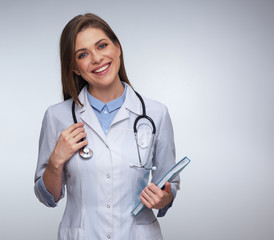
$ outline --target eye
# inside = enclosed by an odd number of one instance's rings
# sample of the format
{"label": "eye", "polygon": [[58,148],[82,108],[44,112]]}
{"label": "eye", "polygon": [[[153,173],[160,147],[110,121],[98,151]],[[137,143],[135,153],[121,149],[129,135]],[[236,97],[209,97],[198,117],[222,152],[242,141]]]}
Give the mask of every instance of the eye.
{"label": "eye", "polygon": [[87,53],[82,53],[78,55],[78,59],[79,59],[83,58],[87,56]]}
{"label": "eye", "polygon": [[105,47],[109,44],[104,43],[100,45],[99,48],[100,49],[106,48]]}

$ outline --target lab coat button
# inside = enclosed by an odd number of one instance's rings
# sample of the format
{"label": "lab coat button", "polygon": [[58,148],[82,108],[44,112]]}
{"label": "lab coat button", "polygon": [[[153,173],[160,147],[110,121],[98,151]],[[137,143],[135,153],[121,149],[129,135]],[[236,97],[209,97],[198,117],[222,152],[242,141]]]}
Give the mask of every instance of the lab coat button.
{"label": "lab coat button", "polygon": [[107,205],[107,208],[110,208],[110,205]]}
{"label": "lab coat button", "polygon": [[110,239],[112,237],[109,235],[107,235],[107,238]]}
{"label": "lab coat button", "polygon": [[109,178],[110,178],[110,174],[107,174],[106,177]]}

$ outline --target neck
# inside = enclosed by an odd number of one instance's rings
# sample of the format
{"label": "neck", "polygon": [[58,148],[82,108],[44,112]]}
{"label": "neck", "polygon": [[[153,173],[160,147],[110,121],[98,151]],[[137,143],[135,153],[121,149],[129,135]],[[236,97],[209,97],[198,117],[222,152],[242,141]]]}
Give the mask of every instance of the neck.
{"label": "neck", "polygon": [[121,81],[117,81],[110,86],[104,87],[100,87],[96,88],[90,85],[89,84],[88,91],[93,97],[94,97],[104,103],[110,102],[111,101],[119,97],[123,94],[124,90],[124,86],[122,85]]}

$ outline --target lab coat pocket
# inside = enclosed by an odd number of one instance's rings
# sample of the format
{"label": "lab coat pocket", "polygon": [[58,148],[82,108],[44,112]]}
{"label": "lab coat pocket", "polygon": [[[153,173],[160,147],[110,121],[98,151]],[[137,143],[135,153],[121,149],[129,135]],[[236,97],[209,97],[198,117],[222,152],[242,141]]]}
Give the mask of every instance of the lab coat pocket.
{"label": "lab coat pocket", "polygon": [[58,240],[85,240],[85,237],[84,230],[80,228],[72,228],[60,227],[59,230],[58,236]]}
{"label": "lab coat pocket", "polygon": [[[152,136],[152,135],[151,131],[142,129],[141,130],[139,129],[137,133],[137,137],[138,155],[141,160],[141,165],[143,165],[144,165],[147,167],[151,167],[151,163],[150,163],[153,150]],[[140,165],[140,164],[137,163],[137,165]]]}
{"label": "lab coat pocket", "polygon": [[135,225],[134,228],[134,236],[135,236],[134,240],[163,240],[163,239],[158,221],[156,219],[155,221],[149,224]]}
{"label": "lab coat pocket", "polygon": [[150,132],[146,130],[138,130],[137,135],[137,141],[139,148],[144,149],[148,148],[150,143],[151,137],[151,132]]}

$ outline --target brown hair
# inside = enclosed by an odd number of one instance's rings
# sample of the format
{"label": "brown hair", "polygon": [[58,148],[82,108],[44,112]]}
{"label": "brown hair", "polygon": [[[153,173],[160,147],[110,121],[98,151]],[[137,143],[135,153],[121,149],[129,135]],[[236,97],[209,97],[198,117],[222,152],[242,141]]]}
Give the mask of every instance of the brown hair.
{"label": "brown hair", "polygon": [[77,103],[82,104],[79,99],[78,95],[82,89],[87,83],[82,77],[75,74],[73,70],[75,63],[75,59],[74,54],[76,37],[78,33],[86,28],[91,27],[101,29],[111,40],[115,44],[120,45],[121,52],[120,59],[120,68],[118,73],[121,81],[123,81],[130,85],[131,85],[127,77],[124,64],[122,48],[118,38],[108,24],[102,19],[94,14],[89,13],[84,15],[78,15],[68,22],[63,31],[61,35],[60,42],[60,54],[61,70],[61,74],[63,94],[64,100],[71,98]]}

